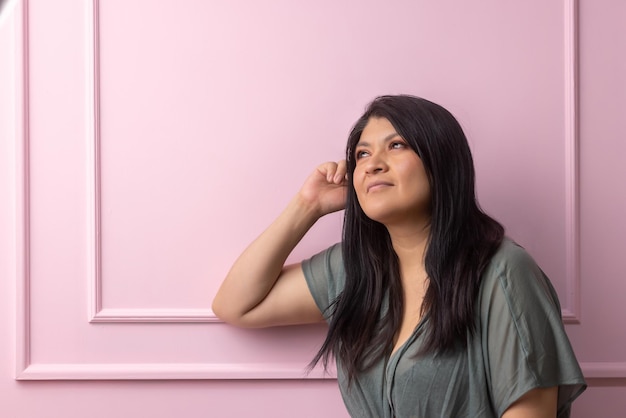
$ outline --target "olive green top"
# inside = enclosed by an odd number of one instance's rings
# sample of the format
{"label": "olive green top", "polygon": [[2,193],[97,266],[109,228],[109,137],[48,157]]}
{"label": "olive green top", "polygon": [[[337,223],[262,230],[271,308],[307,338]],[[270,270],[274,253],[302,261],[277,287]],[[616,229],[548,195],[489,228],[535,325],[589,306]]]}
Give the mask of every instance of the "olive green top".
{"label": "olive green top", "polygon": [[[339,386],[347,409],[353,417],[399,418],[408,417],[432,418],[439,417],[500,417],[510,405],[531,389],[558,386],[558,417],[569,417],[571,403],[587,386],[562,324],[560,307],[557,295],[549,280],[525,250],[506,238],[485,271],[477,300],[476,333],[467,339],[467,346],[446,355],[415,356],[423,343],[423,332],[429,325],[427,317],[419,324],[411,337],[391,356],[381,360],[366,372],[359,374],[349,387],[340,363],[337,364]],[[303,262],[302,268],[312,294],[320,310],[324,312],[344,288],[345,276],[341,246],[337,244]]]}

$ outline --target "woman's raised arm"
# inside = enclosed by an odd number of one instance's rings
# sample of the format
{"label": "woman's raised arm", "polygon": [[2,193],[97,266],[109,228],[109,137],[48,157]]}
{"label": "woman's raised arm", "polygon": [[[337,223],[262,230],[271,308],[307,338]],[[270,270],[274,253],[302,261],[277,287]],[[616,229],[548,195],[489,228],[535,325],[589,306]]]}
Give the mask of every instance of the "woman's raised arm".
{"label": "woman's raised arm", "polygon": [[212,309],[217,316],[226,322],[237,326],[253,328],[318,322],[324,320],[315,303],[306,283],[300,263],[288,266],[283,265],[287,258],[296,245],[319,218],[329,213],[343,209],[345,205],[345,189],[346,165],[343,160],[337,163],[329,162],[321,165],[309,176],[300,190],[276,220],[254,241],[244,251],[235,262],[222,284],[213,302]]}

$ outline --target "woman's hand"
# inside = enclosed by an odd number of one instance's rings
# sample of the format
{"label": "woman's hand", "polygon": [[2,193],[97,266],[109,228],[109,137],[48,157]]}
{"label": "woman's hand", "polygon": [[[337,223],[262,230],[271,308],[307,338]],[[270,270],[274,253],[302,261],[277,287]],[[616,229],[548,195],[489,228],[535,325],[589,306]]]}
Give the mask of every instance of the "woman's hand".
{"label": "woman's hand", "polygon": [[299,197],[308,205],[314,207],[319,217],[321,217],[329,213],[344,209],[346,200],[347,181],[346,178],[346,161],[342,160],[338,162],[327,162],[319,165],[309,177],[305,181],[299,192]]}

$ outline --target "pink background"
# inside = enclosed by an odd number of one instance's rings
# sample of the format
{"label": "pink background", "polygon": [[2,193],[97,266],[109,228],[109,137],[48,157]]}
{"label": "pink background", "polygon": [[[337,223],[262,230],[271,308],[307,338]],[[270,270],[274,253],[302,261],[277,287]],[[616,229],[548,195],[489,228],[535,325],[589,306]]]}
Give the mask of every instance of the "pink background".
{"label": "pink background", "polygon": [[[382,93],[411,93],[434,100],[451,110],[464,126],[474,152],[481,205],[506,225],[510,235],[526,247],[548,273],[559,293],[567,329],[590,386],[575,404],[573,417],[622,417],[626,410],[626,311],[624,307],[623,254],[626,247],[625,135],[626,97],[626,4],[618,0],[436,1],[293,1],[22,0],[3,12],[0,22],[0,326],[0,412],[3,417],[295,417],[346,417],[335,380],[318,370],[305,377],[303,369],[320,344],[325,328],[318,326],[246,331],[220,324],[209,309],[213,294],[237,254],[273,219],[317,163],[341,158],[348,130],[369,100]],[[298,260],[340,239],[340,215],[323,219],[296,249],[291,259]]]}

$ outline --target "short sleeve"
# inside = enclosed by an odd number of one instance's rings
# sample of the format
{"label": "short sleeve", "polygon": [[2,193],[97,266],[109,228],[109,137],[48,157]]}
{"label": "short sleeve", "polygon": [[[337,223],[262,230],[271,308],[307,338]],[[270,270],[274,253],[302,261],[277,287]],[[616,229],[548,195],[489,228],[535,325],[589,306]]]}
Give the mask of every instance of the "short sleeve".
{"label": "short sleeve", "polygon": [[345,282],[345,272],[342,255],[341,244],[338,243],[302,262],[302,269],[307,283],[313,297],[318,307],[328,322],[330,313],[328,309],[337,296],[342,292]]}
{"label": "short sleeve", "polygon": [[524,249],[506,240],[494,257],[483,279],[480,298],[482,341],[482,348],[491,400],[499,417],[509,406],[531,389],[558,386],[558,418],[569,417],[571,403],[587,386],[562,323],[559,301],[556,293],[549,280]]}

